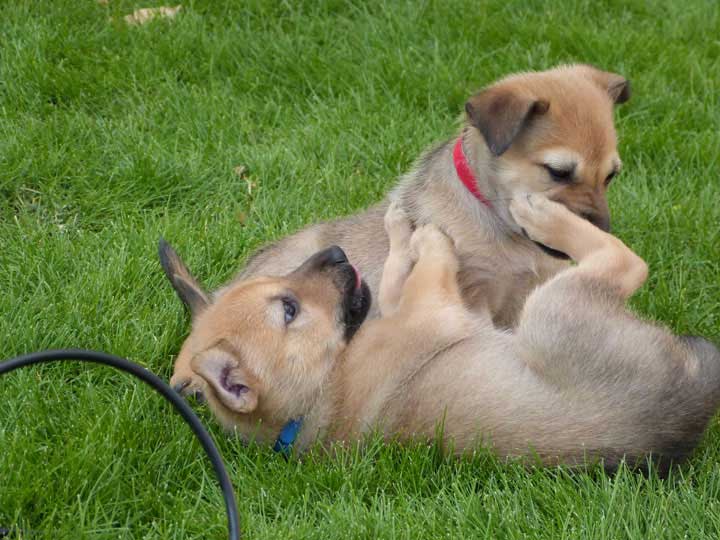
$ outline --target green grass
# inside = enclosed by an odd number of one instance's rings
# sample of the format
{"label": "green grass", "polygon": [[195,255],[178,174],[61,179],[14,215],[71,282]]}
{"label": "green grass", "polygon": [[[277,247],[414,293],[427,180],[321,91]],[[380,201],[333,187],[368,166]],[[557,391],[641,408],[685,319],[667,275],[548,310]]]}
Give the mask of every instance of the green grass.
{"label": "green grass", "polygon": [[[1,0],[0,9],[0,358],[49,347],[84,346],[125,355],[167,378],[189,324],[155,257],[158,236],[169,238],[210,288],[229,278],[256,246],[320,219],[354,212],[381,198],[424,147],[453,133],[465,98],[478,87],[514,70],[547,68],[561,62],[585,61],[629,76],[635,97],[617,113],[625,170],[610,192],[616,232],[650,262],[651,280],[634,301],[637,310],[680,331],[720,338],[720,180],[717,169],[720,152],[720,7],[712,1],[458,2],[355,1],[189,1],[176,20],[131,29],[116,19],[138,7],[160,4],[112,0],[106,8],[91,0]],[[464,461],[442,460],[430,449],[374,446],[368,453],[287,463],[267,450],[243,447],[220,433],[204,408],[200,407],[226,458],[237,493],[243,528],[249,538],[694,538],[720,537],[720,427],[715,420],[695,458],[665,481],[622,472],[616,477],[523,469],[482,454]],[[225,519],[219,490],[199,447],[181,420],[145,386],[111,370],[72,364],[25,371],[0,380],[0,525],[16,525],[39,532],[26,538],[224,538]],[[248,168],[244,179],[232,172],[239,164]]]}

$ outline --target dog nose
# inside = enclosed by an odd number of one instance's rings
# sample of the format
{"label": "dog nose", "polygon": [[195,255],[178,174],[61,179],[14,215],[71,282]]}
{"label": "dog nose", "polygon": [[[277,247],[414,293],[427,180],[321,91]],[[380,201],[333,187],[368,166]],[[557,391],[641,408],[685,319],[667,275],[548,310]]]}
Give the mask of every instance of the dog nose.
{"label": "dog nose", "polygon": [[301,274],[316,272],[324,270],[348,262],[348,259],[344,251],[339,246],[332,246],[318,252],[306,260],[301,266],[296,269],[294,273]]}
{"label": "dog nose", "polygon": [[595,213],[582,213],[581,216],[582,217],[596,226],[602,230],[609,233],[611,229],[610,224],[610,219],[607,214]]}
{"label": "dog nose", "polygon": [[335,265],[346,263],[349,261],[344,251],[338,246],[333,246],[327,249],[327,254],[328,264]]}
{"label": "dog nose", "polygon": [[344,251],[339,246],[332,246],[320,252],[314,257],[315,261],[314,261],[316,268],[320,269],[349,262],[348,259]]}

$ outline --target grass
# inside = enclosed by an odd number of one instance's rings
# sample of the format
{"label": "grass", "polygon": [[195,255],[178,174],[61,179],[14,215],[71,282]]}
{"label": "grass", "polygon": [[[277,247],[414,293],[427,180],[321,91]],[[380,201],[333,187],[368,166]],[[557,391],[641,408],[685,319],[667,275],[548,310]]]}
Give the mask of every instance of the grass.
{"label": "grass", "polygon": [[[635,97],[617,113],[625,170],[610,192],[615,231],[651,264],[651,280],[633,302],[640,312],[681,332],[720,338],[720,183],[718,176],[720,109],[720,6],[711,1],[533,1],[441,2],[308,0],[301,2],[190,0],[176,19],[129,29],[119,18],[136,8],[160,4],[113,0],[105,7],[92,0],[1,0],[0,15],[0,358],[49,347],[84,346],[125,355],[167,378],[189,323],[160,269],[155,253],[158,236],[169,238],[210,288],[227,280],[257,246],[320,219],[354,212],[379,199],[424,147],[453,133],[465,98],[478,87],[510,72],[584,60],[632,78]],[[441,460],[432,449],[373,446],[368,453],[287,463],[265,449],[245,448],[221,434],[204,408],[198,407],[219,442],[232,474],[247,538],[658,538],[717,538],[720,534],[720,427],[715,420],[695,458],[665,481],[622,472],[617,476],[520,469],[481,453],[465,461]],[[220,494],[204,457],[185,425],[149,389],[111,370],[72,364],[21,372],[0,380],[0,523],[36,531],[25,538],[224,538],[225,519]]]}

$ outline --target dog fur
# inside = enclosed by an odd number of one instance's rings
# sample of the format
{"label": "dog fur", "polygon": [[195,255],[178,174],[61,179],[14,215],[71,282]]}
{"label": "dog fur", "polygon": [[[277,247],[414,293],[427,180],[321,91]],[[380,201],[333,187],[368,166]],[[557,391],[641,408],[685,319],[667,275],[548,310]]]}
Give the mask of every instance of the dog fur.
{"label": "dog fur", "polygon": [[[452,157],[456,137],[426,152],[387,198],[400,204],[414,226],[433,223],[453,240],[460,260],[459,280],[465,302],[474,309],[489,310],[497,328],[514,328],[529,292],[567,266],[567,262],[550,256],[528,238],[510,216],[509,201],[519,193],[542,193],[608,231],[610,220],[606,197],[608,183],[621,167],[613,121],[613,106],[630,98],[629,84],[623,77],[585,65],[570,65],[546,71],[512,75],[480,91],[466,102],[465,121],[459,136],[481,192],[492,202],[490,209],[474,198],[458,179]],[[313,253],[335,244],[341,246],[361,272],[374,295],[378,295],[383,266],[389,247],[382,220],[388,205],[386,201],[354,216],[311,226],[264,249],[251,258],[235,280],[206,298],[210,302],[220,301],[238,282],[257,275],[284,276]],[[203,394],[205,382],[193,372],[187,356],[180,354],[170,383],[183,393]],[[376,317],[379,311],[373,307],[369,316]]]}
{"label": "dog fur", "polygon": [[[433,441],[441,424],[443,447],[456,453],[469,452],[484,443],[501,457],[516,457],[549,465],[579,465],[600,460],[611,470],[623,461],[643,467],[651,457],[663,473],[672,462],[681,462],[693,450],[720,401],[720,351],[705,339],[676,337],[665,328],[640,320],[626,309],[625,301],[645,282],[648,266],[619,240],[541,194],[516,195],[508,208],[514,222],[536,241],[567,254],[578,264],[564,270],[529,294],[514,333],[495,328],[489,308],[469,309],[463,300],[457,277],[463,264],[451,240],[432,224],[412,232],[410,220],[399,204],[392,203],[385,218],[390,247],[379,289],[381,318],[356,326],[368,308],[366,300],[352,318],[345,315],[348,298],[368,298],[345,257],[323,251],[284,277],[257,277],[237,282],[215,302],[204,306],[195,314],[192,333],[183,347],[194,372],[205,380],[209,405],[222,424],[245,438],[271,444],[287,421],[302,417],[304,422],[294,448],[302,452],[318,440],[325,444],[356,442],[377,429],[389,439]],[[282,297],[294,297],[298,307],[291,320],[279,321]],[[357,334],[347,341],[348,320]]]}

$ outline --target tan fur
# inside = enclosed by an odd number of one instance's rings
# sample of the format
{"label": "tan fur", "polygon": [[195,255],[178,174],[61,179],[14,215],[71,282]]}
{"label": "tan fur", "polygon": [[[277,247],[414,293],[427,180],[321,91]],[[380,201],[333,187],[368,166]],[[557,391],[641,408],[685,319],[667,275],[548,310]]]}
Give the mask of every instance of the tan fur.
{"label": "tan fur", "polygon": [[[457,279],[460,262],[452,242],[432,224],[411,232],[410,222],[398,204],[391,204],[385,220],[391,248],[380,288],[383,317],[366,322],[346,347],[336,313],[341,296],[328,273],[296,271],[283,278],[253,278],[238,283],[198,316],[182,354],[190,354],[192,369],[207,382],[209,405],[226,428],[263,443],[272,443],[287,420],[303,417],[304,423],[294,448],[302,452],[317,440],[327,445],[358,441],[377,429],[390,438],[433,442],[441,424],[444,446],[462,454],[484,443],[500,456],[539,459],[541,463],[576,465],[600,459],[612,469],[624,458],[640,466],[651,455],[665,471],[670,461],[681,461],[693,449],[720,400],[720,352],[705,340],[678,338],[665,329],[640,320],[625,309],[625,300],[646,281],[647,265],[623,243],[543,195],[516,195],[508,208],[514,222],[525,229],[530,237],[568,254],[577,262],[535,290],[528,298],[514,332],[495,329],[488,309],[471,310],[464,304]],[[218,397],[217,361],[230,370],[256,395],[256,407],[232,406]],[[292,289],[306,315],[282,328],[277,324],[272,297]],[[229,351],[218,355],[219,342]],[[407,257],[410,270],[400,262]]]}
{"label": "tan fur", "polygon": [[[524,235],[509,213],[509,201],[519,193],[542,193],[601,226],[609,226],[605,179],[620,166],[613,123],[613,104],[628,99],[628,82],[621,77],[585,65],[563,66],[546,72],[516,74],[493,84],[468,100],[466,121],[459,134],[463,140],[463,146],[482,192],[493,202],[491,210],[477,201],[459,181],[451,155],[457,136],[425,153],[387,198],[400,204],[414,226],[432,223],[453,239],[460,261],[459,280],[465,302],[474,310],[488,310],[498,328],[514,328],[529,292],[567,266],[567,262],[549,256]],[[258,275],[285,275],[313,253],[331,245],[340,245],[361,272],[375,297],[379,295],[380,279],[390,246],[382,222],[388,204],[387,200],[356,216],[311,226],[264,249],[252,258],[236,280],[212,294],[211,302],[219,300],[239,281]],[[193,373],[188,355],[179,354],[171,383],[186,393],[203,391],[205,382]],[[544,167],[548,160],[561,165],[575,165],[576,175],[572,183],[557,183]],[[377,317],[380,304],[375,302],[370,317]],[[504,150],[497,154],[499,141]]]}

